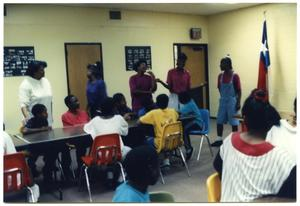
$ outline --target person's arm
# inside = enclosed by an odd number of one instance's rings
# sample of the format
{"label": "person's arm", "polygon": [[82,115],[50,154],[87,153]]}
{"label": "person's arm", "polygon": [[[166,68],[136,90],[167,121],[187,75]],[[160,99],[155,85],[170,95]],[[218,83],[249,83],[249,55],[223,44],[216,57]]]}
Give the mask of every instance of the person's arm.
{"label": "person's arm", "polygon": [[236,94],[237,99],[236,108],[237,112],[241,107],[240,105],[241,99],[241,85],[239,76],[236,74],[235,73],[234,80],[234,87]]}
{"label": "person's arm", "polygon": [[26,121],[27,120],[30,118],[28,106],[23,106],[22,108],[21,106],[21,111]]}
{"label": "person's arm", "polygon": [[24,125],[21,129],[21,133],[24,135],[25,135],[38,132],[50,130],[52,129],[51,127],[47,126],[39,128],[28,128],[25,126]]}
{"label": "person's arm", "polygon": [[167,89],[170,90],[170,89],[169,85],[161,80],[162,79],[157,78],[156,81],[157,82],[159,83]]}
{"label": "person's arm", "polygon": [[120,121],[119,119],[120,123],[120,133],[118,133],[122,136],[126,136],[128,133],[128,124],[122,116],[120,116]]}
{"label": "person's arm", "polygon": [[277,195],[276,196],[288,198],[296,198],[296,182],[297,184],[296,177],[296,166],[294,166],[290,173],[288,177],[283,184],[280,189]]}
{"label": "person's arm", "polygon": [[26,82],[22,82],[19,88],[19,100],[21,107],[21,111],[26,121],[30,118],[30,115],[29,106],[28,106],[30,102],[30,89],[26,84]]}
{"label": "person's arm", "polygon": [[151,71],[146,72],[151,76],[152,83],[151,88],[151,92],[154,93],[157,89],[157,84],[155,76],[153,72]]}

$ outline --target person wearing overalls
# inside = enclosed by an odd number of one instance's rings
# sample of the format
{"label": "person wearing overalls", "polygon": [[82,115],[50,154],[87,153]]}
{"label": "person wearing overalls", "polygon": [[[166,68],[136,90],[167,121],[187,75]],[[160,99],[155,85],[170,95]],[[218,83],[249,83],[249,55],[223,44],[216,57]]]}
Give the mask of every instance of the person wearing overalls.
{"label": "person wearing overalls", "polygon": [[219,146],[223,143],[222,139],[223,131],[223,124],[229,123],[232,127],[232,133],[238,130],[239,121],[234,117],[237,113],[240,108],[241,90],[240,78],[239,78],[238,74],[234,73],[232,69],[232,63],[230,57],[226,57],[221,59],[220,66],[222,72],[218,78],[218,87],[220,94],[219,106],[218,110],[217,119],[217,137],[215,142],[210,145],[213,146]]}

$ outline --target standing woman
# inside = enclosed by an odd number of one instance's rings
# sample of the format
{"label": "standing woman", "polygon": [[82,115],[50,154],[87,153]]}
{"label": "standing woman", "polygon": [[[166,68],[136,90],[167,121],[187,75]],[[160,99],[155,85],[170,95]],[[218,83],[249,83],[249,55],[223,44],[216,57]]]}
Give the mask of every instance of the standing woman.
{"label": "standing woman", "polygon": [[154,74],[150,71],[146,72],[150,75],[146,75],[145,73],[147,69],[147,64],[145,60],[140,60],[135,64],[134,69],[134,70],[138,73],[130,77],[129,81],[130,91],[132,99],[132,108],[133,112],[137,113],[143,106],[142,107],[142,102],[146,99],[151,99],[152,101],[152,93],[156,92],[157,86]]}
{"label": "standing woman", "polygon": [[52,93],[51,86],[48,80],[44,77],[45,75],[44,69],[47,67],[47,63],[43,61],[36,61],[29,62],[28,68],[25,74],[27,76],[22,82],[19,88],[19,99],[21,107],[21,110],[25,120],[25,124],[32,116],[31,111],[32,107],[36,104],[42,104],[46,106],[48,113],[48,125],[51,126],[53,122],[52,103]]}
{"label": "standing woman", "polygon": [[102,68],[101,64],[89,64],[87,67],[88,71],[87,72],[88,81],[87,85],[86,94],[88,103],[87,108],[89,112],[90,117],[92,118],[96,116],[103,100],[107,98],[106,86],[101,73],[102,69]]}

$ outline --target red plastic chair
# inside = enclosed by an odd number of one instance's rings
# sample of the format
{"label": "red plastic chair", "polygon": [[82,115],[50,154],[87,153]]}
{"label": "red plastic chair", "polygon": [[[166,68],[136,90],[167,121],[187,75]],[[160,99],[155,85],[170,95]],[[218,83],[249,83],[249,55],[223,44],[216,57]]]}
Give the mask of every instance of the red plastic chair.
{"label": "red plastic chair", "polygon": [[25,160],[25,157],[23,153],[17,152],[19,153],[16,153],[4,155],[4,182],[3,180],[4,186],[4,193],[15,192],[20,190],[24,188],[27,188],[33,201],[34,201],[33,190],[28,186],[32,185],[32,180],[30,175],[29,168]]}
{"label": "red plastic chair", "polygon": [[90,152],[91,153],[87,156],[82,157],[83,164],[81,170],[80,169],[79,182],[79,186],[82,174],[82,170],[84,169],[86,182],[89,194],[89,197],[91,203],[92,201],[90,186],[89,179],[87,171],[91,166],[102,166],[107,165],[118,164],[120,167],[123,179],[125,182],[125,176],[122,164],[121,163],[122,155],[120,145],[120,139],[119,134],[109,134],[105,135],[101,135],[96,137],[93,142]]}

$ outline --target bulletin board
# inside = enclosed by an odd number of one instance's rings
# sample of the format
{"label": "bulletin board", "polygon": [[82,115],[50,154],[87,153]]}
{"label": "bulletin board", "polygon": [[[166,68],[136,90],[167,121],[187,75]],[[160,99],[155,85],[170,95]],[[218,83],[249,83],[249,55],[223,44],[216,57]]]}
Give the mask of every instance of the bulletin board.
{"label": "bulletin board", "polygon": [[135,63],[142,59],[146,61],[147,63],[148,68],[150,69],[152,68],[151,55],[151,47],[149,46],[125,46],[126,67],[126,71],[132,71]]}
{"label": "bulletin board", "polygon": [[3,60],[4,66],[3,65],[4,70],[4,77],[23,76],[24,76],[26,71],[28,67],[29,62],[34,60],[35,59],[34,48],[33,46],[27,46],[25,47],[4,47],[4,58]]}

